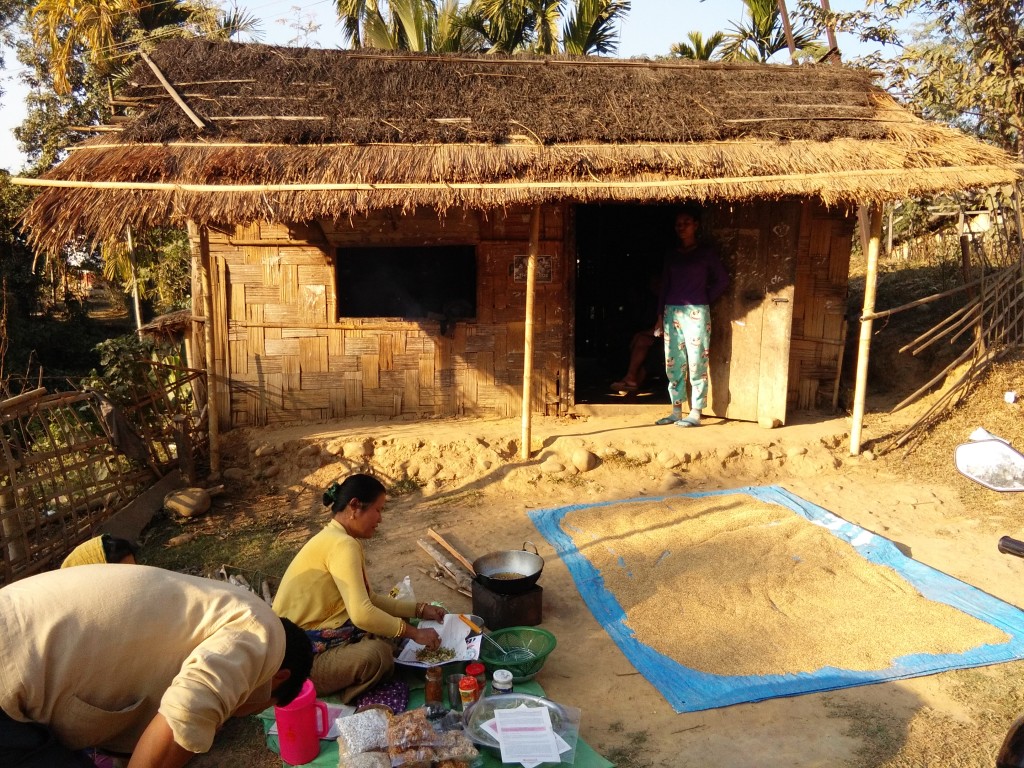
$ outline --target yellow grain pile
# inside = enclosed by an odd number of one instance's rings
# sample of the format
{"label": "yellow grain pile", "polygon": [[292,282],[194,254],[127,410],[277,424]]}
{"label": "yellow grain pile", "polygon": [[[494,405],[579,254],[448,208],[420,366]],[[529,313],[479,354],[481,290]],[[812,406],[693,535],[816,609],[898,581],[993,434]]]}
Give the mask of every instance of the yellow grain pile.
{"label": "yellow grain pile", "polygon": [[949,606],[926,599],[891,569],[868,562],[847,543],[782,506],[758,501],[744,493],[592,507],[567,514],[561,525],[580,551],[600,571],[606,586],[626,612],[627,624],[640,641],[689,668],[719,675],[763,675],[811,672],[827,666],[850,670],[884,670],[899,656],[916,653],[958,653],[985,643],[999,644],[1009,639],[1003,632]]}

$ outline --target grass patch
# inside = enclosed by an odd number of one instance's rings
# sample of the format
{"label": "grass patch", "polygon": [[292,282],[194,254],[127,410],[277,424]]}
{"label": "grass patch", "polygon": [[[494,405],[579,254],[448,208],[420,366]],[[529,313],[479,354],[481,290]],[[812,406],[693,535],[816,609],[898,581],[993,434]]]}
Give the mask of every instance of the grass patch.
{"label": "grass patch", "polygon": [[623,453],[614,453],[602,458],[602,461],[608,464],[622,468],[629,469],[638,469],[645,466],[650,462],[633,456],[629,456]]}
{"label": "grass patch", "polygon": [[425,482],[407,476],[396,481],[388,487],[387,492],[389,496],[398,497],[407,495],[418,492],[425,486]]}
{"label": "grass patch", "polygon": [[649,740],[649,735],[646,730],[627,732],[622,722],[614,722],[609,727],[609,733],[622,734],[623,742],[612,746],[603,747],[604,756],[618,768],[650,768],[653,764],[646,754],[646,745]]}

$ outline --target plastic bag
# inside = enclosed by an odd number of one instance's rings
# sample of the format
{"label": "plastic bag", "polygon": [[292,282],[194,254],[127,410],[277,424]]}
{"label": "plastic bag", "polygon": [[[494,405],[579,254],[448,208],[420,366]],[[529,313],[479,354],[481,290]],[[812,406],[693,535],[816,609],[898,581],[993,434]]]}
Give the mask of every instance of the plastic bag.
{"label": "plastic bag", "polygon": [[397,583],[389,592],[390,597],[400,600],[416,601],[415,594],[409,576],[405,576],[403,580]]}
{"label": "plastic bag", "polygon": [[344,755],[340,756],[339,768],[392,768],[390,756],[385,752],[367,752],[356,755],[346,756]]}
{"label": "plastic bag", "polygon": [[384,750],[388,744],[388,717],[381,709],[372,709],[337,719],[339,755],[344,756],[356,755],[373,750]]}

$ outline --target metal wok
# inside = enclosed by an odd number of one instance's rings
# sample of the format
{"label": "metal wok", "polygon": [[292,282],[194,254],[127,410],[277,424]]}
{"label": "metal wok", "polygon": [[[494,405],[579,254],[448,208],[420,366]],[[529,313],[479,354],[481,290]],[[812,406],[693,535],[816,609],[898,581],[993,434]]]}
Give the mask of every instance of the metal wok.
{"label": "metal wok", "polygon": [[[544,560],[540,557],[536,547],[532,542],[526,541],[521,550],[501,551],[489,553],[473,561],[473,568],[479,583],[497,593],[511,595],[523,593],[535,585],[543,570]],[[533,553],[526,549],[527,543],[534,548]]]}

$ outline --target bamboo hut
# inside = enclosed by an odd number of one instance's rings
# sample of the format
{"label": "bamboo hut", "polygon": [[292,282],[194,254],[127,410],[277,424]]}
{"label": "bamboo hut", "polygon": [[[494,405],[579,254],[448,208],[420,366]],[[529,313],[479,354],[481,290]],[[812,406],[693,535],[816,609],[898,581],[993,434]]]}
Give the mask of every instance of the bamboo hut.
{"label": "bamboo hut", "polygon": [[107,237],[167,223],[189,227],[194,257],[194,346],[210,373],[212,428],[350,416],[422,418],[438,415],[559,413],[571,410],[595,352],[611,341],[611,322],[661,246],[674,203],[699,201],[732,276],[730,291],[714,309],[711,414],[771,425],[785,423],[788,410],[834,407],[842,361],[849,263],[858,207],[948,190],[1014,182],[1013,160],[990,146],[914,116],[873,83],[870,72],[838,66],[784,66],[599,59],[389,54],[178,40],[163,43],[135,68],[130,85],[114,102],[125,113],[41,179],[19,181],[43,187],[25,216],[34,244],[53,249],[76,237]]}

